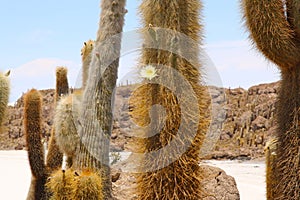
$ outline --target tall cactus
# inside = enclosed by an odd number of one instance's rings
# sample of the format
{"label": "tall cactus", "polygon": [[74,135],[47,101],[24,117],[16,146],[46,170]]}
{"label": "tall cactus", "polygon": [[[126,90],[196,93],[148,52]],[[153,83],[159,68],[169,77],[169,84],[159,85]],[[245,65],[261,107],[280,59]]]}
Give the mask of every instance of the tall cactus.
{"label": "tall cactus", "polygon": [[[56,170],[60,168],[61,168],[63,159],[63,154],[60,150],[55,136],[55,124],[54,124],[51,130],[51,135],[48,149],[47,160],[46,158],[47,167],[52,171]],[[69,90],[69,86],[67,76],[67,68],[63,67],[57,67],[56,72],[56,81],[55,102],[55,106],[61,97],[68,94]]]}
{"label": "tall cactus", "polygon": [[[132,110],[131,115],[137,124],[141,126],[148,126],[145,132],[146,137],[141,144],[141,149],[146,155],[142,160],[142,172],[139,176],[137,191],[140,199],[146,200],[159,199],[173,200],[178,199],[202,199],[205,195],[201,183],[202,174],[199,167],[200,151],[207,129],[208,121],[204,119],[204,108],[208,106],[204,93],[204,87],[199,85],[201,78],[201,65],[199,61],[199,47],[202,37],[202,27],[199,21],[200,11],[202,7],[200,0],[143,0],[140,9],[144,26],[146,26],[141,61],[142,70],[154,68],[158,76],[150,77],[148,81],[134,92],[130,100]],[[151,106],[159,104],[165,108],[165,113]],[[160,151],[165,153],[154,155]],[[170,163],[170,157],[174,159]]]}
{"label": "tall cactus", "polygon": [[41,133],[42,129],[41,126],[42,104],[41,94],[36,90],[32,89],[25,95],[24,100],[24,125],[28,154],[29,161],[32,174],[31,186],[26,200],[41,200],[46,199],[47,195],[46,194],[45,185],[47,177],[47,171],[44,160],[44,151],[43,146],[41,142]]}
{"label": "tall cactus", "polygon": [[8,77],[10,73],[10,71],[6,72],[8,73],[2,74],[0,71],[0,129],[4,119],[5,113],[8,103],[9,100],[10,86]]}
{"label": "tall cactus", "polygon": [[109,162],[109,142],[112,129],[112,110],[114,90],[115,89],[119,62],[121,39],[121,34],[124,22],[124,16],[126,12],[125,7],[126,0],[102,0],[101,5],[101,11],[99,27],[92,56],[92,60],[90,65],[89,74],[83,96],[82,111],[79,119],[80,121],[80,127],[79,132],[81,141],[81,145],[76,154],[75,165],[76,169],[82,169],[86,168],[97,171],[102,173],[102,181],[104,197],[106,199],[111,198],[111,186]]}
{"label": "tall cactus", "polygon": [[278,98],[276,119],[278,123],[277,134],[278,141],[275,161],[276,181],[277,185],[273,187],[273,192],[274,198],[268,199],[300,199],[300,177],[299,173],[300,169],[300,131],[299,127],[300,111],[300,57],[300,31],[300,16],[299,12],[300,4],[300,0],[243,0],[244,17],[248,28],[250,32],[250,38],[255,42],[256,46],[265,56],[279,67],[281,71],[281,85]]}

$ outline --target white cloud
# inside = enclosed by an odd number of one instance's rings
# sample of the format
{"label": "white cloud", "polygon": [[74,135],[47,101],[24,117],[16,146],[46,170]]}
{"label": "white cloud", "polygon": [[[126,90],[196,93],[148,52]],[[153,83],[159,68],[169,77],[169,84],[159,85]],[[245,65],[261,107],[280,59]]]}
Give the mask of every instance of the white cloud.
{"label": "white cloud", "polygon": [[245,40],[237,40],[235,41],[224,41],[216,43],[211,43],[206,45],[204,49],[210,58],[219,73],[225,87],[242,87],[247,88],[253,85],[266,82],[271,82],[279,80],[279,72],[276,66],[272,63],[265,59],[263,55],[255,49],[249,41]]}
{"label": "white cloud", "polygon": [[11,95],[10,102],[16,101],[23,93],[32,88],[40,89],[44,89],[55,88],[55,73],[56,67],[60,66],[64,66],[68,68],[68,77],[70,85],[75,85],[77,78],[79,75],[80,65],[75,63],[72,61],[65,60],[54,58],[41,58],[29,62],[22,65],[11,70],[11,76],[10,74],[11,82]]}

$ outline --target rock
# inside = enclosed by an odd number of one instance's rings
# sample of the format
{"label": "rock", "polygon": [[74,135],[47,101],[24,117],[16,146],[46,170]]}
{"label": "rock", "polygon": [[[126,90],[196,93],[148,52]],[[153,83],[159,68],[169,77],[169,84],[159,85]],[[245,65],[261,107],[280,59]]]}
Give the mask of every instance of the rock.
{"label": "rock", "polygon": [[205,190],[209,196],[203,197],[203,200],[239,200],[240,198],[239,192],[234,178],[226,174],[222,169],[215,167],[207,165],[201,165],[201,167],[205,176],[203,180],[203,186]]}
{"label": "rock", "polygon": [[[215,167],[207,165],[201,165],[201,170],[205,176],[203,180],[203,187],[207,194],[203,196],[203,200],[239,200],[240,198],[239,192],[234,178],[226,174],[222,169]],[[121,172],[119,179],[115,182],[113,182],[113,195],[116,200],[132,200],[139,199],[135,192],[136,182],[136,178],[135,174]],[[115,166],[120,167],[120,164]]]}
{"label": "rock", "polygon": [[112,138],[113,140],[117,138],[119,136],[115,133],[114,132],[111,136],[111,140]]}
{"label": "rock", "polygon": [[121,170],[120,169],[112,168],[111,173],[111,178],[112,182],[115,182],[119,180],[121,174]]}
{"label": "rock", "polygon": [[259,116],[251,123],[251,127],[253,131],[256,131],[261,129],[266,128],[267,119],[261,116]]}

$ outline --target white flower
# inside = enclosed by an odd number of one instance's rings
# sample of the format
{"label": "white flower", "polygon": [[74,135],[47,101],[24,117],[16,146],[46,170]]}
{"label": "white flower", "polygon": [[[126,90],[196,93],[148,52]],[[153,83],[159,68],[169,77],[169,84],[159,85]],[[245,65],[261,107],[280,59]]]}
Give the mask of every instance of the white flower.
{"label": "white flower", "polygon": [[145,67],[141,69],[140,73],[141,77],[146,78],[150,80],[155,77],[159,75],[156,74],[157,70],[155,69],[156,68],[150,65],[149,65],[145,66]]}

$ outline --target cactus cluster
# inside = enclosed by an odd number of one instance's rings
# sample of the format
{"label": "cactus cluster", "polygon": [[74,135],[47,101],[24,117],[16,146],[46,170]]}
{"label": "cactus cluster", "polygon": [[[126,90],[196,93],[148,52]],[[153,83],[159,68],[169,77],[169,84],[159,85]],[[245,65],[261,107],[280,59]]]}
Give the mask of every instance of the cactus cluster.
{"label": "cactus cluster", "polygon": [[70,169],[66,169],[68,170],[58,170],[51,174],[52,175],[48,178],[48,182],[46,183],[46,187],[51,194],[51,196],[50,200],[61,200],[65,199],[65,200],[69,199],[71,200],[74,195],[74,191],[76,186],[76,178],[77,176],[74,170]]}
{"label": "cactus cluster", "polygon": [[250,32],[250,37],[254,42],[256,46],[266,57],[277,65],[281,71],[281,82],[278,100],[276,107],[277,135],[277,141],[276,156],[272,162],[275,169],[269,172],[277,174],[270,176],[277,180],[267,181],[267,188],[273,188],[271,198],[268,194],[268,199],[300,199],[300,186],[299,188],[300,178],[299,174],[300,168],[300,139],[299,135],[300,133],[299,124],[300,114],[299,110],[300,106],[300,69],[299,67],[300,59],[299,55],[300,51],[300,36],[299,28],[300,20],[299,7],[300,5],[298,0],[289,0],[285,1],[277,0],[243,0],[242,4],[243,8],[246,25]]}
{"label": "cactus cluster", "polygon": [[102,187],[102,182],[99,174],[88,170],[83,170],[80,174],[75,171],[71,168],[70,168],[66,170],[59,170],[53,173],[49,178],[46,186],[48,190],[51,195],[50,200],[63,200],[61,199],[68,200],[66,199],[73,200],[80,200],[84,199],[97,200],[103,200]]}
{"label": "cactus cluster", "polygon": [[[29,200],[48,199],[50,194],[48,192],[45,188],[45,185],[50,174],[54,171],[61,168],[63,159],[63,155],[60,151],[56,143],[54,130],[52,127],[51,137],[47,156],[45,162],[45,154],[41,136],[42,126],[41,122],[42,110],[42,101],[41,94],[37,90],[33,89],[25,94],[24,101],[24,129],[26,137],[26,144],[28,151],[28,156],[32,174],[32,179],[29,191],[27,198]],[[62,67],[58,67],[56,71],[56,101],[59,101],[60,96],[68,92],[67,72],[66,68]]]}
{"label": "cactus cluster", "polygon": [[0,129],[3,122],[5,117],[5,114],[9,99],[10,87],[9,79],[8,77],[10,73],[10,71],[8,71],[8,72],[4,74],[0,72]]}
{"label": "cactus cluster", "polygon": [[[55,136],[56,135],[55,130],[55,123],[52,128],[51,133],[49,144],[47,157],[46,159],[47,167],[53,171],[61,168],[63,160],[63,153],[61,152],[57,143],[57,140]],[[67,95],[69,92],[69,87],[67,75],[67,68],[65,67],[57,67],[56,72],[56,82],[55,101],[55,105],[59,101],[61,97]]]}

